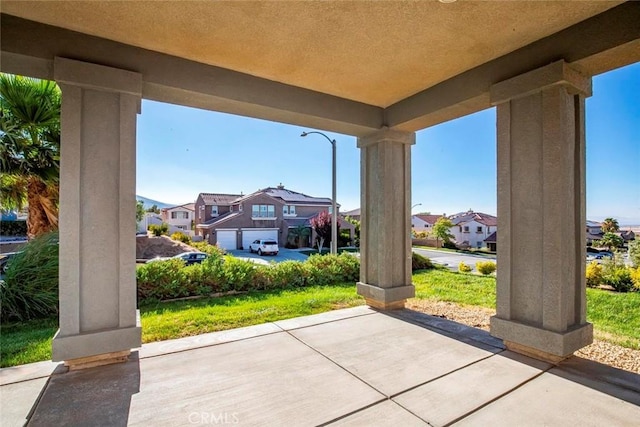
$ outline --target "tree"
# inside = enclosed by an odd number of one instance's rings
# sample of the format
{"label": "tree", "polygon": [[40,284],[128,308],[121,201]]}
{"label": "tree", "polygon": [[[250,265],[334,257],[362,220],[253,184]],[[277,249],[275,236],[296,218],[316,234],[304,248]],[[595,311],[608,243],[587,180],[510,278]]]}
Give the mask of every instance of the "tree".
{"label": "tree", "polygon": [[138,200],[136,203],[136,222],[141,222],[144,217],[145,213],[144,204],[142,201]]}
{"label": "tree", "polygon": [[153,213],[160,214],[160,210],[156,204],[153,204],[150,208],[145,211],[148,212]]}
{"label": "tree", "polygon": [[361,223],[360,221],[349,216],[345,216],[345,220],[353,225],[354,225],[354,237],[355,243],[354,241],[355,246],[359,247],[360,245],[360,235]]}
{"label": "tree", "polygon": [[318,244],[319,252],[321,252],[325,241],[330,242],[331,240],[331,215],[325,211],[321,211],[317,216],[313,217],[310,221],[311,225],[315,231],[318,236]]}
{"label": "tree", "polygon": [[297,248],[304,247],[301,245],[305,244],[310,233],[310,228],[303,226],[305,225],[301,225],[289,231],[289,236],[292,240],[292,242]]}
{"label": "tree", "polygon": [[31,239],[56,229],[58,225],[58,198],[60,131],[60,107],[61,103],[60,90],[54,82],[4,74],[0,75],[0,202],[5,208],[20,209],[28,203],[27,235]]}
{"label": "tree", "polygon": [[436,238],[436,245],[437,247],[440,239],[445,243],[449,243],[453,237],[449,231],[453,224],[450,219],[444,217],[440,217],[435,223],[432,228],[432,233]]}
{"label": "tree", "polygon": [[610,251],[614,248],[620,247],[625,241],[619,236],[611,232],[608,232],[603,235],[602,239],[595,243],[598,246],[602,246],[607,247]]}
{"label": "tree", "polygon": [[606,233],[614,233],[618,231],[619,231],[619,224],[617,220],[618,219],[611,218],[609,217],[604,220],[601,227],[603,232]]}

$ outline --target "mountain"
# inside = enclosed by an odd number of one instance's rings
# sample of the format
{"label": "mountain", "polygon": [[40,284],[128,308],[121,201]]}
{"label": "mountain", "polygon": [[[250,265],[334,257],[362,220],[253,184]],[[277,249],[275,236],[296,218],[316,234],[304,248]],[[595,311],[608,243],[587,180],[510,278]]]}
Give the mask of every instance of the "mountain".
{"label": "mountain", "polygon": [[142,196],[136,195],[136,200],[142,201],[144,206],[144,209],[148,209],[152,207],[154,204],[160,209],[166,208],[174,206],[175,205],[165,203],[151,199]]}

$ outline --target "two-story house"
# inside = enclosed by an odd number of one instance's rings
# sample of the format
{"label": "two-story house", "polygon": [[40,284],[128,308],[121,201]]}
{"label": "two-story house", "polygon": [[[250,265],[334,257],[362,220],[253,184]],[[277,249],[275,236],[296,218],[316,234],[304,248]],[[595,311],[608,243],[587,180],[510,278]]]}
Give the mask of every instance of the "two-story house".
{"label": "two-story house", "polygon": [[182,231],[186,234],[192,234],[192,225],[194,225],[195,215],[195,203],[190,203],[161,209],[161,213],[162,221],[168,224],[173,229],[178,229]]}
{"label": "two-story house", "polygon": [[[202,235],[208,242],[228,250],[239,249],[248,249],[250,243],[257,239],[276,239],[280,246],[284,246],[289,238],[289,232],[300,227],[309,229],[307,246],[311,246],[315,239],[309,220],[323,211],[331,212],[331,199],[314,197],[293,191],[281,186],[266,188],[247,195],[234,195],[201,193],[196,202],[196,217],[201,210],[203,220],[196,219],[196,234]],[[340,221],[338,226],[352,230],[353,226],[345,221]]]}
{"label": "two-story house", "polygon": [[412,231],[417,233],[420,232],[431,232],[432,228],[435,223],[439,218],[443,217],[443,215],[419,214],[415,214],[417,215],[412,215],[411,219],[412,227]]}
{"label": "two-story house", "polygon": [[484,240],[497,230],[497,217],[483,213],[470,210],[452,215],[448,218],[453,222],[454,226],[450,228],[450,233],[454,236],[454,240],[458,246],[467,246],[471,248],[482,248],[485,244]]}

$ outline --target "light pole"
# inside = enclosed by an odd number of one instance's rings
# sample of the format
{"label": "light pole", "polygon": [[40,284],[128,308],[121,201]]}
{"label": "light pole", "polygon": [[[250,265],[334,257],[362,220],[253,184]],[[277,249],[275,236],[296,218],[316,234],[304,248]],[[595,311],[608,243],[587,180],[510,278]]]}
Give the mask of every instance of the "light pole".
{"label": "light pole", "polygon": [[331,234],[331,254],[337,254],[337,214],[336,191],[336,140],[330,138],[322,132],[311,131],[309,132],[303,132],[300,137],[305,137],[310,134],[319,134],[326,138],[332,144],[332,212],[331,219],[332,217]]}
{"label": "light pole", "polygon": [[420,206],[422,205],[421,203],[417,203],[417,204],[412,205],[410,211],[412,211],[414,207]]}

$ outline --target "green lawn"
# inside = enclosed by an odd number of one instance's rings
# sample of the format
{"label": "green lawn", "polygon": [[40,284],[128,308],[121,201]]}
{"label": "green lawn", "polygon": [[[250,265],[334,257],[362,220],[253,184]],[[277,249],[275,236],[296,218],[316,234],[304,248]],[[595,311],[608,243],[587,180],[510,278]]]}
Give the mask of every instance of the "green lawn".
{"label": "green lawn", "polygon": [[[154,304],[140,307],[143,332],[143,343],[252,325],[360,305],[364,303],[363,299],[356,295],[354,283],[346,283],[341,285],[263,292],[254,292],[242,295]],[[594,325],[598,337],[627,347],[640,349],[640,293],[619,294],[595,289],[587,289],[588,310],[587,317]],[[416,298],[447,301],[465,305],[473,305],[495,308],[495,278],[449,272],[445,270],[436,269],[414,273],[413,279],[416,289]],[[51,359],[51,339],[57,328],[57,320],[39,320],[17,324],[2,325],[0,329],[0,365],[4,367]]]}

